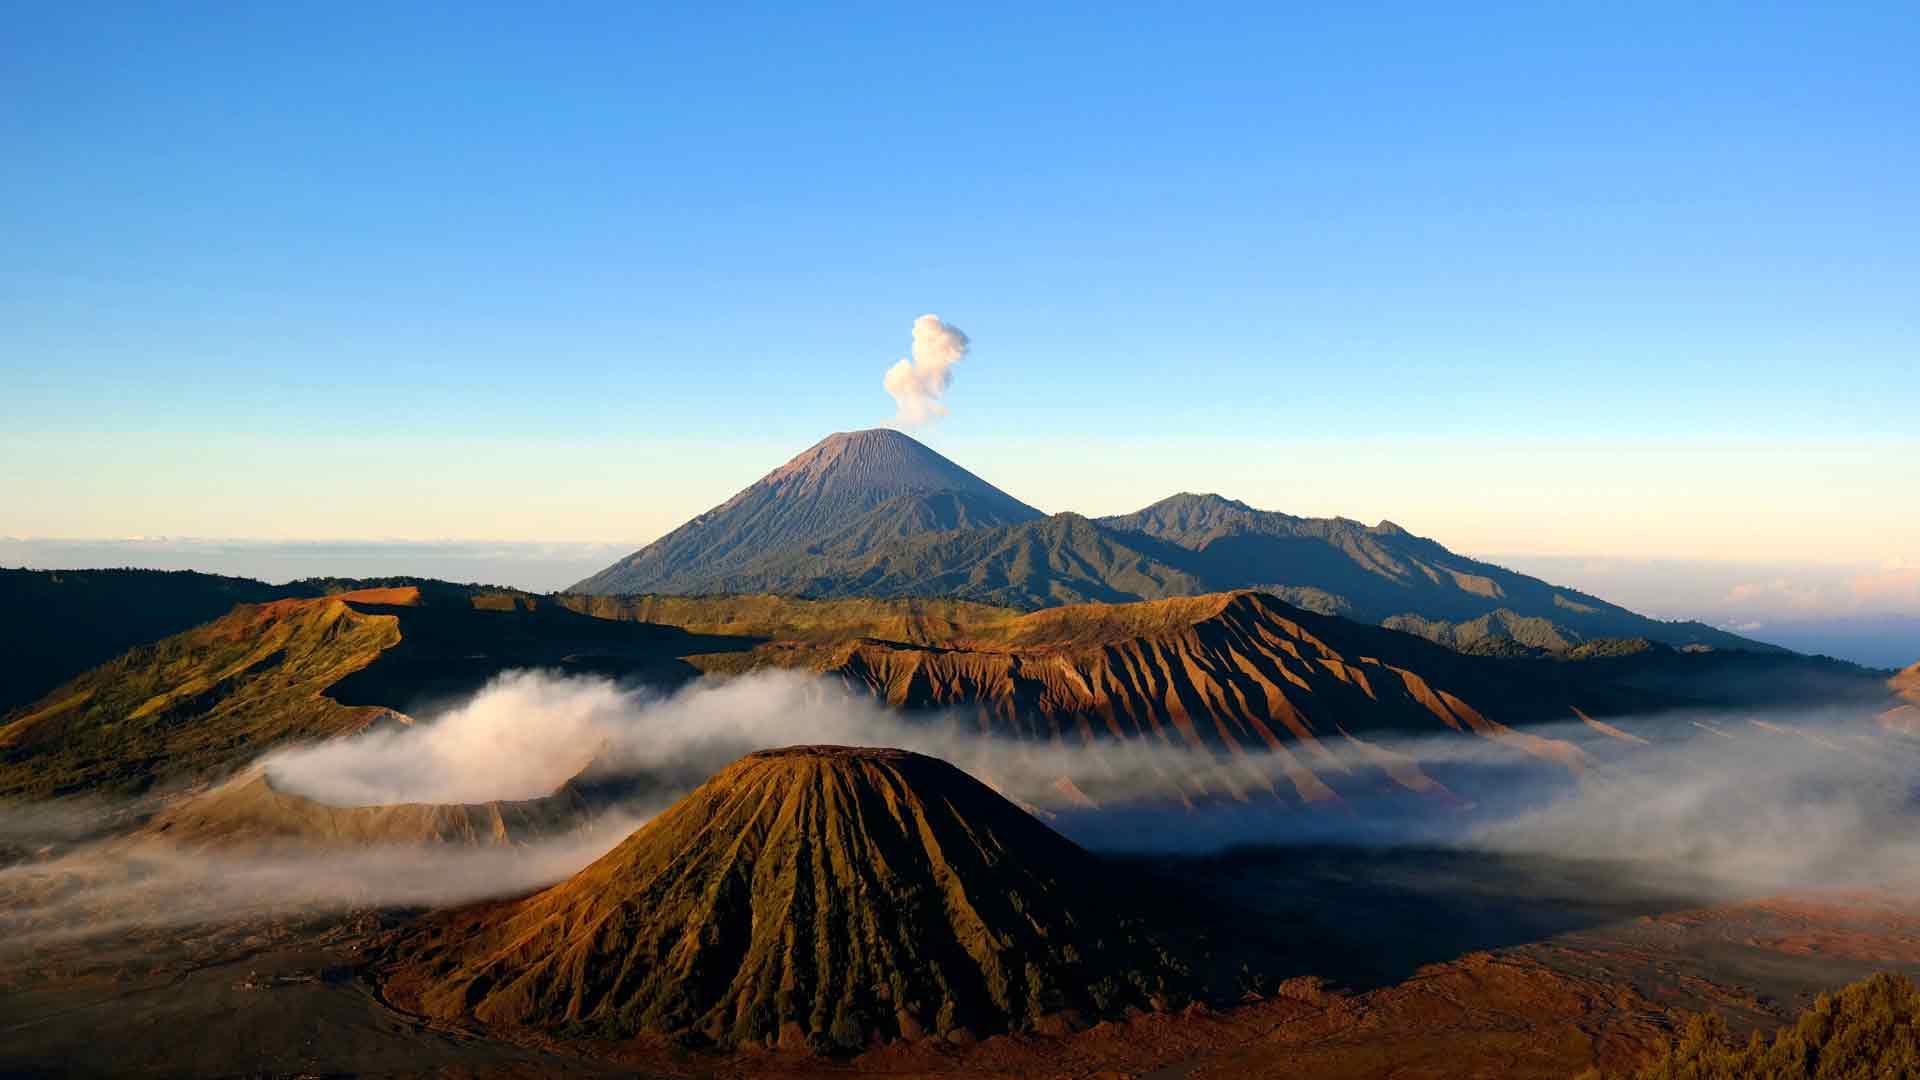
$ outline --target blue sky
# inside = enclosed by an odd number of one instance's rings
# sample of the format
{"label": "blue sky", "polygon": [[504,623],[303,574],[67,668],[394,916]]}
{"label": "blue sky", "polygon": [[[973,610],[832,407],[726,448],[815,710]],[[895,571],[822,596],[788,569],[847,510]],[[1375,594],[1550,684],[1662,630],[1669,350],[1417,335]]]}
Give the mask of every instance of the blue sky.
{"label": "blue sky", "polygon": [[9,11],[0,113],[0,534],[650,539],[829,432],[887,422],[881,379],[919,313],[937,311],[974,337],[939,426],[915,434],[1039,506],[1100,512],[1127,510],[1180,488],[1219,489],[1273,509],[1393,519],[1467,550],[1891,561],[1920,558],[1920,388],[1920,11],[1894,4],[1819,5],[1353,5],[1333,13],[1260,6],[909,9],[902,5],[764,9],[650,5],[244,8],[42,5]]}

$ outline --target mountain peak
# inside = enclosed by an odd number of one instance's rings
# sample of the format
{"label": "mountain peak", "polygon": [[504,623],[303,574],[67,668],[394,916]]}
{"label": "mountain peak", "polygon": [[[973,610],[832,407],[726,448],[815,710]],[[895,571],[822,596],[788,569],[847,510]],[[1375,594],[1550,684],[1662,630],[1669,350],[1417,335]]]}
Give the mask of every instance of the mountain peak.
{"label": "mountain peak", "polygon": [[730,1045],[862,1049],[878,1040],[1041,1028],[1066,1014],[1115,1015],[1186,978],[1131,926],[1133,915],[1116,908],[1117,884],[1091,856],[969,775],[942,760],[901,750],[836,746],[799,746],[750,754],[723,770],[571,879],[517,903],[491,906],[425,926],[401,947],[402,964],[388,990],[432,1015],[539,1028],[591,1023],[619,1036],[641,1031]]}
{"label": "mountain peak", "polygon": [[1248,504],[1213,493],[1181,492],[1160,500],[1132,514],[1101,518],[1100,523],[1127,531],[1165,537],[1170,535],[1233,529],[1263,515],[1284,519],[1288,516],[1253,509]]}
{"label": "mountain peak", "polygon": [[[573,586],[573,591],[604,594],[619,593],[724,591],[727,579],[760,558],[785,547],[820,543],[849,528],[884,504],[906,497],[957,493],[965,498],[968,524],[993,526],[1032,521],[1044,515],[900,431],[878,428],[831,434],[726,501],[602,572]],[[900,520],[938,520],[950,514],[894,514]]]}
{"label": "mountain peak", "polygon": [[1145,511],[1166,510],[1205,511],[1215,512],[1228,510],[1252,513],[1253,509],[1249,504],[1215,493],[1179,492],[1150,505]]}
{"label": "mountain peak", "polygon": [[[760,483],[784,487],[816,488],[877,493],[874,503],[903,494],[948,491],[1001,494],[991,485],[906,434],[892,429],[878,428],[832,434],[766,475]],[[735,499],[752,493],[752,487]]]}

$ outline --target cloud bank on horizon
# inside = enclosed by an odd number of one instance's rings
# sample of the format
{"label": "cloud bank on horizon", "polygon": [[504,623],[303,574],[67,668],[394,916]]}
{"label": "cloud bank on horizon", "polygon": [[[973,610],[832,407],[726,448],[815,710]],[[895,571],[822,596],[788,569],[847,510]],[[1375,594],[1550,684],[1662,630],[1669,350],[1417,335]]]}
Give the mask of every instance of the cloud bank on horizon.
{"label": "cloud bank on horizon", "polygon": [[919,426],[947,415],[948,410],[941,400],[951,384],[953,366],[966,357],[970,348],[970,338],[958,328],[943,321],[938,315],[929,313],[916,318],[913,327],[912,355],[895,363],[885,374],[882,385],[897,403],[894,423],[906,426]]}

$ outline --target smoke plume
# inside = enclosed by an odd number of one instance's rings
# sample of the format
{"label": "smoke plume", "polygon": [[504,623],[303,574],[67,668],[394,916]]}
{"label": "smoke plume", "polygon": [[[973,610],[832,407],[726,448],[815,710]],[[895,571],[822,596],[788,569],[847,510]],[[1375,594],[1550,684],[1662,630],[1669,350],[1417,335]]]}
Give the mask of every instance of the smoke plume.
{"label": "smoke plume", "polygon": [[966,357],[970,346],[969,338],[958,328],[944,322],[936,314],[927,314],[916,319],[913,328],[912,356],[900,360],[885,373],[883,385],[897,403],[895,423],[915,427],[946,415],[948,410],[940,400],[950,386],[953,366]]}

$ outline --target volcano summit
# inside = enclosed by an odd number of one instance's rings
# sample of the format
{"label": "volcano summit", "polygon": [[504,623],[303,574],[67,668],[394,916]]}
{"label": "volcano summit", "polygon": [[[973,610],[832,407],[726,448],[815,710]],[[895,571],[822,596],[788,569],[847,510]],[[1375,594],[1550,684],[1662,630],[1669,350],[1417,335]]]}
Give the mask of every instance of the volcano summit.
{"label": "volcano summit", "polygon": [[1094,858],[957,768],[935,758],[893,749],[805,746],[756,752],[735,762],[576,876],[531,898],[434,919],[402,942],[390,992],[428,1014],[516,1027],[581,1028],[616,1036],[642,1032],[731,1046],[855,1049],[887,1039],[1065,1028],[1130,1006],[1164,1004],[1188,978],[1112,899],[1123,892]]}
{"label": "volcano summit", "polygon": [[[723,503],[614,565],[575,585],[572,591],[589,593],[714,592],[719,582],[762,557],[796,546],[816,553],[828,547],[857,555],[874,541],[917,533],[1011,525],[1045,516],[906,435],[888,428],[832,434]],[[841,535],[857,522],[863,527],[853,535]]]}

